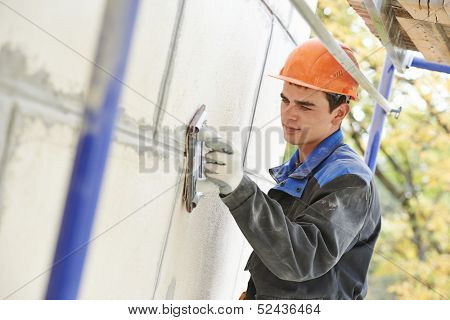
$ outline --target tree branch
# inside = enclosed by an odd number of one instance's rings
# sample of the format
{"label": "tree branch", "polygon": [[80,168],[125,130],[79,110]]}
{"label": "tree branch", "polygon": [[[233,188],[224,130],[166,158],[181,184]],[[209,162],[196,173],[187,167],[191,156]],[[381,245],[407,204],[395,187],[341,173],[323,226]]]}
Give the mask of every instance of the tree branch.
{"label": "tree branch", "polygon": [[428,109],[431,115],[435,118],[438,125],[440,127],[448,134],[450,133],[450,129],[449,128],[442,120],[439,116],[439,114],[434,108],[431,103],[426,103]]}

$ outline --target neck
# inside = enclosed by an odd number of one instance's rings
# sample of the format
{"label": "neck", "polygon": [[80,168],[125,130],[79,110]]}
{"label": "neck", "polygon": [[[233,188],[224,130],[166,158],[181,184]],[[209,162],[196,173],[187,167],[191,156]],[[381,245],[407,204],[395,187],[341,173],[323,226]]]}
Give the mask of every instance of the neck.
{"label": "neck", "polygon": [[320,143],[321,142],[327,138],[339,129],[340,128],[336,128],[333,130],[321,139],[301,145],[298,145],[299,153],[299,159],[300,163],[304,162],[310,154]]}
{"label": "neck", "polygon": [[299,152],[299,159],[300,163],[304,162],[309,155],[315,148],[320,142],[319,140],[319,142],[306,144],[304,145],[300,145],[298,146]]}

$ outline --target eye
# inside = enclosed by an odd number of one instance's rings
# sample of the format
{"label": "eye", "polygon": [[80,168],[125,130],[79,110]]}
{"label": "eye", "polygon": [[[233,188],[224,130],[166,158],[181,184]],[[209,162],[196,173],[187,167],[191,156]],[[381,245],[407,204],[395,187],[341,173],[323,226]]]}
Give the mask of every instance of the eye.
{"label": "eye", "polygon": [[284,98],[281,99],[283,103],[288,104],[289,104],[289,100]]}
{"label": "eye", "polygon": [[298,105],[301,109],[306,110],[311,110],[311,109],[303,105]]}

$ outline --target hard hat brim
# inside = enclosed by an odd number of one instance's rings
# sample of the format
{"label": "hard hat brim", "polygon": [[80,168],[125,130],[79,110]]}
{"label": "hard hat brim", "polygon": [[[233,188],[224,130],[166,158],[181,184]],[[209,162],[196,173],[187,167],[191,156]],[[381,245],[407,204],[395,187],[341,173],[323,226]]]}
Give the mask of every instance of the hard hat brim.
{"label": "hard hat brim", "polygon": [[[315,86],[297,79],[280,75],[274,75],[268,74],[269,77],[271,77],[289,82],[295,84],[306,87],[312,89],[325,92],[337,94],[341,94],[343,93],[339,93],[328,90],[321,88]],[[356,101],[356,98],[350,95],[349,94],[350,99]]]}

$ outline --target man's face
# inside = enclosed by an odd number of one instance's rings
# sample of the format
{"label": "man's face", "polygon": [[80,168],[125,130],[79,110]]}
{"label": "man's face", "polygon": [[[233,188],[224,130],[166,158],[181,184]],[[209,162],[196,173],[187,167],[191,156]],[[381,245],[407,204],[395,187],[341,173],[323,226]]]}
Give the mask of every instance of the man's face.
{"label": "man's face", "polygon": [[285,81],[281,97],[281,119],[284,132],[284,137],[287,142],[293,145],[302,145],[319,143],[325,138],[339,128],[340,120],[336,118],[336,112],[339,107],[331,113],[329,111],[329,104],[324,92],[291,84]]}

